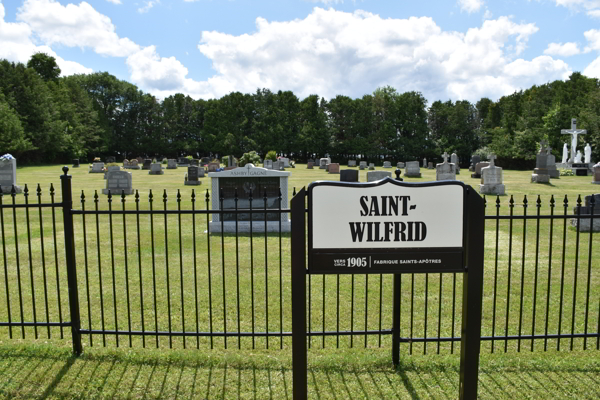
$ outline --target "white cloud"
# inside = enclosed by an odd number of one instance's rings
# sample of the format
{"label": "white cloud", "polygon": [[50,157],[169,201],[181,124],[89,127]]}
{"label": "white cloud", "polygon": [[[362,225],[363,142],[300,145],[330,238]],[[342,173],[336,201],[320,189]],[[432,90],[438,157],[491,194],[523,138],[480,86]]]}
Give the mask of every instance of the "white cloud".
{"label": "white cloud", "polygon": [[77,73],[91,73],[93,70],[73,61],[67,61],[60,57],[48,46],[38,46],[31,40],[32,30],[27,24],[20,22],[15,23],[5,22],[4,18],[5,14],[4,4],[0,3],[0,58],[14,62],[27,63],[33,54],[40,52],[45,53],[55,58],[58,65],[61,69],[61,75],[65,76]]}
{"label": "white cloud", "polygon": [[[315,3],[323,3],[324,5],[328,5],[344,3],[344,0],[306,0],[304,1]],[[186,0],[186,1],[190,1],[191,0]],[[195,0],[192,0],[193,1]]]}
{"label": "white cloud", "polygon": [[587,15],[593,18],[599,18],[600,20],[600,9],[595,9],[597,10],[593,10],[587,11]]}
{"label": "white cloud", "polygon": [[493,15],[493,14],[490,10],[486,8],[486,10],[483,16],[484,21],[485,20],[490,19],[492,19]]}
{"label": "white cloud", "polygon": [[160,4],[160,0],[155,0],[151,1],[147,1],[145,2],[145,6],[138,8],[138,12],[141,13],[145,13],[147,12],[157,4]]}
{"label": "white cloud", "polygon": [[122,4],[121,1],[122,0],[105,0],[114,4]]}
{"label": "white cloud", "polygon": [[458,5],[460,6],[461,10],[470,13],[476,12],[480,10],[484,3],[484,1],[482,0],[458,0]]}
{"label": "white cloud", "polygon": [[563,57],[567,57],[575,55],[581,52],[579,48],[577,43],[571,42],[565,43],[550,43],[545,51],[544,49],[544,54],[551,55],[555,55]]}
{"label": "white cloud", "polygon": [[91,48],[97,53],[105,56],[124,57],[137,51],[141,48],[128,38],[121,38],[115,33],[116,28],[108,17],[98,12],[88,3],[82,2],[78,5],[70,4],[63,6],[55,0],[25,0],[23,6],[19,8],[16,19],[29,25],[39,38],[47,45],[60,44],[70,47]]}
{"label": "white cloud", "polygon": [[599,78],[600,80],[600,56],[593,61],[584,69],[583,74],[588,77],[595,78]]}
{"label": "white cloud", "polygon": [[556,6],[563,6],[575,11],[585,10],[588,16],[596,18],[600,18],[600,0],[555,0]]}
{"label": "white cloud", "polygon": [[584,36],[585,36],[588,42],[588,46],[586,46],[585,50],[586,52],[593,51],[600,51],[600,30],[594,29],[592,29],[585,32],[584,31]]}

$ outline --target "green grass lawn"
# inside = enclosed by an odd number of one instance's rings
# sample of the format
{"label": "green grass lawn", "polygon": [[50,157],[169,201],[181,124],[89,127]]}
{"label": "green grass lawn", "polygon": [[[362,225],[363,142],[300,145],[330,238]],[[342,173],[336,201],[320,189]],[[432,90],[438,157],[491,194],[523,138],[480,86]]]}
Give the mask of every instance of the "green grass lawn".
{"label": "green grass lawn", "polygon": [[[291,327],[290,235],[207,235],[207,215],[184,216],[112,215],[112,223],[107,215],[75,216],[76,251],[82,328],[140,330],[182,331],[289,332]],[[69,358],[70,331],[51,328],[34,328],[14,328],[0,327],[0,396],[29,398],[46,397],[187,398],[193,394],[199,398],[283,398],[291,396],[291,338],[238,337],[216,338],[147,337],[119,335],[119,351],[115,335],[84,335],[85,355],[77,360]],[[514,221],[486,221],[484,301],[482,335],[525,335],[563,332],[597,332],[600,319],[600,244],[596,235],[580,234],[562,220]],[[313,398],[456,398],[458,379],[458,343],[401,344],[402,368],[395,372],[391,364],[389,335],[313,336],[309,353],[309,382]],[[3,255],[0,266],[0,321],[8,321],[7,281],[11,320],[23,320],[52,321],[69,320],[61,210],[56,210],[56,241],[54,237],[51,209],[32,210],[4,210]],[[598,340],[577,338],[570,353],[571,340],[483,341],[480,395],[486,398],[566,398],[598,398]],[[392,276],[310,276],[310,325],[311,331],[391,328]],[[445,337],[460,334],[462,276],[430,274],[402,276],[401,336],[406,337]],[[515,216],[524,214],[523,199],[527,195],[529,215],[538,213],[536,201],[540,195],[539,213],[548,215],[551,194],[556,200],[555,214],[563,214],[563,198],[568,195],[570,215],[578,197],[600,191],[589,177],[562,177],[547,184],[531,184],[529,171],[504,171],[507,196],[500,197],[500,215],[509,214],[508,202],[513,195]],[[183,186],[185,167],[154,176],[143,170],[132,171],[134,188],[140,191],[139,209],[148,209],[148,191],[153,189],[153,209],[165,207],[191,209],[192,189],[196,195],[195,209],[206,209],[206,189],[210,194],[210,178],[201,178],[202,186]],[[100,194],[105,185],[102,174],[89,174],[84,166],[71,170],[75,208],[82,209],[81,192],[86,210],[95,209],[94,192],[98,190],[98,209],[108,209],[107,196]],[[52,182],[59,202],[61,166],[18,168],[18,184],[30,183],[29,203],[38,202],[36,183],[41,185],[43,202],[51,202],[48,190]],[[291,170],[288,195],[315,180],[339,180],[339,176],[300,165]],[[405,183],[435,180],[435,170],[422,170],[422,179],[405,178]],[[456,178],[475,187],[480,183],[464,168]],[[488,198],[487,215],[496,213],[496,198]],[[136,209],[135,196],[126,196],[125,208]],[[111,208],[122,209],[121,197],[114,197]],[[16,195],[17,204],[25,201],[24,195]],[[360,171],[361,181],[366,181],[366,171]],[[3,196],[3,204],[13,201],[9,196]],[[183,351],[184,346],[202,351]],[[142,350],[143,346],[159,350]]]}

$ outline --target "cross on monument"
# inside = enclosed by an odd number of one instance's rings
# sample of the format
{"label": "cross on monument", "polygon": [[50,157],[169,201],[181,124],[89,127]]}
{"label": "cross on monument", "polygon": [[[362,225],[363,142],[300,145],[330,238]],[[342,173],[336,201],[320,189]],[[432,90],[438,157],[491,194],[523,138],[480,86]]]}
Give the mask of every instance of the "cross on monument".
{"label": "cross on monument", "polygon": [[582,135],[587,133],[587,130],[577,129],[576,127],[577,121],[574,117],[571,121],[571,130],[565,129],[561,129],[561,134],[567,134],[572,135],[571,146],[571,156],[567,162],[573,163],[575,158],[576,153],[577,139],[578,135]]}
{"label": "cross on monument", "polygon": [[495,165],[494,161],[497,157],[496,155],[492,154],[491,154],[488,156],[489,160],[489,167],[495,167]]}
{"label": "cross on monument", "polygon": [[547,149],[548,143],[545,139],[540,142],[540,153],[538,154],[547,154],[548,148]]}
{"label": "cross on monument", "polygon": [[444,163],[447,163],[447,160],[449,156],[446,151],[443,155],[442,153],[443,160],[444,158]]}

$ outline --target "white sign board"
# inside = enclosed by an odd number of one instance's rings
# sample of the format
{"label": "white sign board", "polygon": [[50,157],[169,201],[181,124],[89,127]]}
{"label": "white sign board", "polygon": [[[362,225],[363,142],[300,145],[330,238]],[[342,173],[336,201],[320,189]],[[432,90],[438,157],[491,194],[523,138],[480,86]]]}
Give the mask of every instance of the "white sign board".
{"label": "white sign board", "polygon": [[377,182],[362,184],[331,182],[315,182],[309,188],[309,257],[311,265],[331,272],[331,268],[354,265],[357,256],[367,268],[381,264],[397,265],[430,263],[440,267],[461,264],[464,235],[464,206],[465,186],[459,182],[436,182],[420,184],[406,184],[387,178]]}

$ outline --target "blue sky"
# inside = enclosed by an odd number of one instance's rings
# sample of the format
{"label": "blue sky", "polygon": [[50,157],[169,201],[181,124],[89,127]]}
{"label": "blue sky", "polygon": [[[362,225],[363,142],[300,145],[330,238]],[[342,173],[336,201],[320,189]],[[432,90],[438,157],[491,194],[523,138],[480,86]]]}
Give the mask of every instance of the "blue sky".
{"label": "blue sky", "polygon": [[359,97],[383,85],[391,85],[401,92],[412,90],[421,92],[429,101],[466,99],[474,102],[484,96],[494,99],[520,89],[568,77],[574,70],[600,79],[600,0],[410,0],[113,0],[0,0],[0,58],[25,63],[34,52],[41,51],[55,56],[64,74],[106,71],[160,98],[179,92],[198,98],[217,98],[232,91],[253,92],[258,88],[294,91],[300,98],[315,93],[330,99],[338,94]]}

